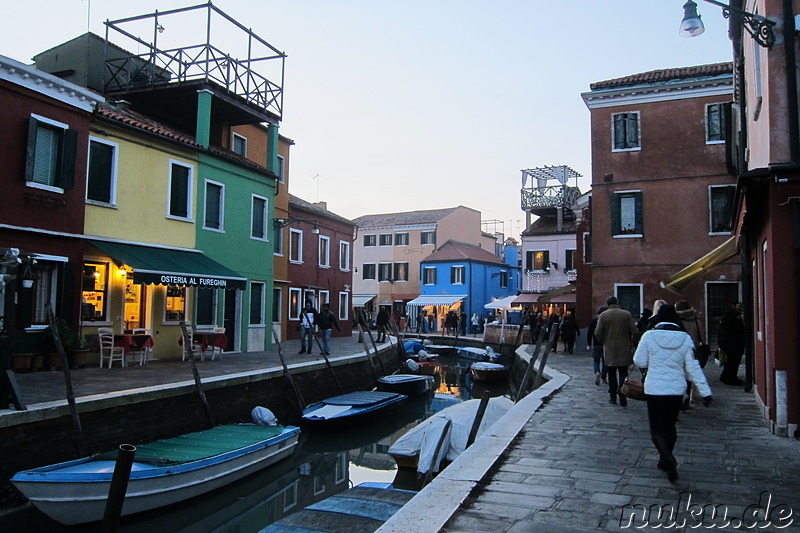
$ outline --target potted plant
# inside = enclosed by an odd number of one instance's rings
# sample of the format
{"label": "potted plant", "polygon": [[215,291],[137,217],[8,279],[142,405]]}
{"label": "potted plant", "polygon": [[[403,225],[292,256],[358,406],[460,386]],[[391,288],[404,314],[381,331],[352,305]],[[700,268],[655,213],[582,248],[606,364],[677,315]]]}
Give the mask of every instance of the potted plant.
{"label": "potted plant", "polygon": [[85,368],[88,352],[88,346],[85,337],[72,329],[64,319],[58,318],[56,322],[57,329],[65,352],[67,356],[70,369]]}
{"label": "potted plant", "polygon": [[14,371],[18,373],[30,371],[32,359],[34,354],[32,353],[14,353],[12,356],[12,367]]}

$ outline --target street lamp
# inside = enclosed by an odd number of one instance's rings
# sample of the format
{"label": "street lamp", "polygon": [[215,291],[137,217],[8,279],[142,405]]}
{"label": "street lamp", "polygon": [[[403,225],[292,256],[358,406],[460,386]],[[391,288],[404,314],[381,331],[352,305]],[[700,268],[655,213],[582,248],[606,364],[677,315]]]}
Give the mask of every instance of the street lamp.
{"label": "street lamp", "polygon": [[312,234],[319,234],[320,232],[318,223],[316,219],[311,219],[289,218],[284,219],[282,218],[277,218],[273,220],[273,225],[274,229],[280,229],[290,225],[291,224],[299,222],[310,222],[313,224],[312,229]]}
{"label": "street lamp", "polygon": [[[732,13],[741,18],[743,27],[754,39],[757,43],[764,47],[770,48],[775,43],[775,37],[773,29],[775,22],[760,15],[754,14],[725,4],[716,0],[703,0],[703,1],[722,7],[723,18],[730,18]],[[683,37],[694,37],[702,34],[705,30],[700,16],[697,11],[697,4],[692,0],[688,0],[684,5],[684,17],[679,28],[679,35]]]}

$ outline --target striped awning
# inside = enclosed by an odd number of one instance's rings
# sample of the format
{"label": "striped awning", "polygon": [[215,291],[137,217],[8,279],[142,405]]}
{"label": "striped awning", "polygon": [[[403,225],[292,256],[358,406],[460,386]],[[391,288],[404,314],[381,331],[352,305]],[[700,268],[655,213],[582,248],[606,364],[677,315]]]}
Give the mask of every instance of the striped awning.
{"label": "striped awning", "polygon": [[517,299],[517,295],[514,295],[490,302],[484,305],[484,308],[489,309],[497,309],[510,308],[516,299]]}
{"label": "striped awning", "polygon": [[354,294],[352,298],[352,303],[353,307],[362,307],[366,305],[370,301],[376,297],[376,295],[372,295]]}
{"label": "striped awning", "polygon": [[465,299],[468,295],[424,295],[407,302],[407,305],[418,306],[450,306],[461,300]]}

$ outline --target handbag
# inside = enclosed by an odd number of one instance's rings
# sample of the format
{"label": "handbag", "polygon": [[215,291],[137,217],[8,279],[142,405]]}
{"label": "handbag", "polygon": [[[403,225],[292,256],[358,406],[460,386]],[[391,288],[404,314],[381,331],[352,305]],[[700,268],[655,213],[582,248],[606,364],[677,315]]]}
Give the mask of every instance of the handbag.
{"label": "handbag", "polygon": [[694,351],[694,358],[698,361],[701,368],[705,367],[710,356],[710,347],[704,343],[702,336],[699,332],[700,332],[699,326],[697,323],[697,319],[695,318],[700,343],[698,347],[693,349]]}
{"label": "handbag", "polygon": [[625,380],[620,388],[620,393],[630,399],[642,401],[646,399],[644,389],[645,370],[639,369],[642,376],[642,381],[632,380],[629,375]]}

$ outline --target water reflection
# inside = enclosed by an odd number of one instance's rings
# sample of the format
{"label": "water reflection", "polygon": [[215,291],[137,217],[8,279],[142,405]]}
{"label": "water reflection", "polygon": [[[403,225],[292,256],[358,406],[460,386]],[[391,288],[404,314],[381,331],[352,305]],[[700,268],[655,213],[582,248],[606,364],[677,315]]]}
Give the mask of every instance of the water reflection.
{"label": "water reflection", "polygon": [[[422,484],[414,471],[396,468],[394,461],[387,453],[388,448],[409,429],[433,414],[453,404],[472,398],[480,398],[486,389],[493,396],[509,395],[509,386],[504,383],[482,383],[474,381],[468,371],[471,361],[452,356],[440,356],[441,367],[436,379],[435,393],[424,397],[410,398],[394,416],[377,420],[366,427],[319,431],[315,428],[303,428],[297,449],[291,457],[263,471],[215,492],[159,510],[123,518],[118,531],[125,533],[151,533],[155,531],[235,533],[257,532],[273,522],[353,486],[367,481],[393,482],[398,489],[419,490]],[[63,532],[96,532],[100,528],[97,523],[68,528],[52,521],[40,512],[31,510],[0,518],[0,530],[9,533],[20,533],[34,531]]]}

